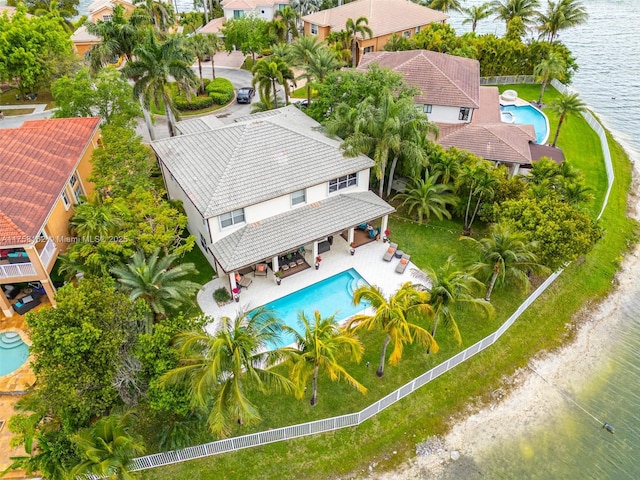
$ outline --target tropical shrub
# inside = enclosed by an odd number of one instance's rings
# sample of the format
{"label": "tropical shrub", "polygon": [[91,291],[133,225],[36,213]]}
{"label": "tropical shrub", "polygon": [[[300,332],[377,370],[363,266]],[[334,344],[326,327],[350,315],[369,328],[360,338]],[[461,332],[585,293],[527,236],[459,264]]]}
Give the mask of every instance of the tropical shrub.
{"label": "tropical shrub", "polygon": [[205,89],[208,95],[212,98],[214,103],[220,105],[226,104],[233,98],[234,94],[234,88],[232,84],[228,79],[222,78],[216,78],[207,85]]}
{"label": "tropical shrub", "polygon": [[188,111],[199,110],[203,109],[208,108],[214,105],[215,101],[213,97],[207,96],[192,96],[190,100],[183,96],[178,96],[173,99],[175,105],[178,110],[183,111]]}
{"label": "tropical shrub", "polygon": [[214,300],[218,303],[224,303],[228,302],[231,298],[229,293],[227,289],[225,287],[221,287],[217,289],[216,289],[213,294]]}

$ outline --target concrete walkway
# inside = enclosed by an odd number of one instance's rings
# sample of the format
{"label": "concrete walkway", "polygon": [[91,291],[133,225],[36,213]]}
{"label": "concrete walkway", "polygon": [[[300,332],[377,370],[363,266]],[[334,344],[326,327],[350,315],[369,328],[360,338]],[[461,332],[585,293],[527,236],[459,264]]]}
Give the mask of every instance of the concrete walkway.
{"label": "concrete walkway", "polygon": [[31,114],[41,113],[45,111],[47,104],[22,104],[20,105],[0,105],[0,111],[11,110],[28,109],[32,109],[34,110]]}

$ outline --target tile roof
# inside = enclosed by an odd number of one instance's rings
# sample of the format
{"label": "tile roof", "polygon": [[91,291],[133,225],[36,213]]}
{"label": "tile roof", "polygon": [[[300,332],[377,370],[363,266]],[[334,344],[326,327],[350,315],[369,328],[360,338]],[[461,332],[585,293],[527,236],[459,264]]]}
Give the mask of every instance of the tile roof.
{"label": "tile roof", "polygon": [[221,3],[222,7],[226,9],[243,10],[252,10],[258,7],[270,7],[281,4],[284,5],[289,4],[289,0],[223,0]]}
{"label": "tile roof", "polygon": [[368,20],[368,26],[372,29],[374,38],[385,35],[406,30],[431,23],[444,21],[450,17],[441,12],[404,0],[359,0],[333,8],[321,11],[302,17],[303,21],[320,26],[330,26],[332,31],[344,30],[347,19],[356,19],[364,15]]}
{"label": "tile roof", "polygon": [[220,33],[223,25],[227,20],[225,17],[221,17],[210,20],[207,24],[202,27],[198,28],[198,33],[216,34]]}
{"label": "tile roof", "polygon": [[228,272],[254,264],[266,259],[355,226],[363,222],[372,220],[393,212],[395,209],[371,191],[332,196],[322,201],[300,207],[282,214],[273,216],[245,226],[211,245],[210,249],[225,272]]}
{"label": "tile roof", "polygon": [[[0,130],[0,246],[18,245],[28,243],[38,235],[66,183],[75,169],[82,155],[99,125],[100,118],[71,118],[26,121],[21,128]],[[16,236],[25,241],[14,242]]]}
{"label": "tile roof", "polygon": [[530,145],[531,158],[533,162],[540,160],[543,156],[551,159],[560,165],[565,159],[563,151],[557,147],[553,147],[549,145],[543,145],[532,143]]}
{"label": "tile roof", "polygon": [[202,132],[154,141],[151,145],[161,161],[180,185],[202,215],[206,218],[212,217],[322,183],[334,178],[373,167],[373,161],[365,156],[350,158],[344,157],[339,141],[329,138],[319,131],[314,130],[319,124],[295,107],[290,106],[280,109],[272,115],[255,118]]}
{"label": "tile roof", "polygon": [[225,124],[222,121],[214,115],[208,115],[202,117],[180,121],[176,123],[176,129],[181,135],[207,131]]}
{"label": "tile roof", "polygon": [[460,107],[478,108],[480,104],[480,73],[479,62],[476,60],[424,50],[394,52],[372,52],[364,54],[357,69],[365,72],[370,65],[376,63],[385,68],[389,68],[403,74],[405,81],[410,85],[417,87],[421,92],[415,99],[414,103]]}
{"label": "tile roof", "polygon": [[93,42],[100,43],[101,41],[101,37],[89,33],[85,25],[82,25],[72,34],[71,39],[72,42],[77,43]]}
{"label": "tile roof", "polygon": [[473,112],[472,123],[486,124],[489,123],[499,123],[502,121],[500,108],[499,93],[498,87],[489,86],[481,86],[479,90],[480,98],[480,107]]}
{"label": "tile roof", "polygon": [[511,163],[528,164],[532,163],[529,143],[536,140],[534,129],[532,125],[520,125],[500,123],[484,124],[439,124],[440,133],[438,143],[447,148],[454,147],[470,151],[475,155],[488,160]]}
{"label": "tile roof", "polygon": [[87,12],[93,13],[101,9],[106,7],[113,8],[117,4],[121,4],[124,6],[133,6],[133,2],[126,0],[96,0],[90,4],[87,8]]}

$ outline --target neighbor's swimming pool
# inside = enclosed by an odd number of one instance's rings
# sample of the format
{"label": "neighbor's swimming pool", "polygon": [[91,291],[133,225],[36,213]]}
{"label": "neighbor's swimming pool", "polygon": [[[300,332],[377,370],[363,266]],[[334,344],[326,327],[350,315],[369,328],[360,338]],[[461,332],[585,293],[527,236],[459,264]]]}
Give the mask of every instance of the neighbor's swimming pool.
{"label": "neighbor's swimming pool", "polygon": [[537,144],[545,144],[549,135],[549,127],[547,117],[541,111],[530,105],[524,105],[520,106],[512,105],[501,105],[501,112],[505,113],[509,113],[513,116],[513,121],[508,123],[523,124],[530,124],[534,126]]}
{"label": "neighbor's swimming pool", "polygon": [[[354,289],[368,284],[355,269],[350,269],[280,298],[263,306],[269,310],[285,324],[299,331],[298,318],[298,312],[304,311],[307,318],[312,321],[314,317],[314,310],[319,310],[323,318],[335,314],[336,323],[344,320],[363,310],[364,305],[354,306],[352,302]],[[283,333],[279,341],[271,347],[281,347],[293,343],[293,335]]]}
{"label": "neighbor's swimming pool", "polygon": [[27,361],[29,354],[29,349],[18,334],[14,332],[4,332],[0,334],[0,376],[6,375],[14,371]]}

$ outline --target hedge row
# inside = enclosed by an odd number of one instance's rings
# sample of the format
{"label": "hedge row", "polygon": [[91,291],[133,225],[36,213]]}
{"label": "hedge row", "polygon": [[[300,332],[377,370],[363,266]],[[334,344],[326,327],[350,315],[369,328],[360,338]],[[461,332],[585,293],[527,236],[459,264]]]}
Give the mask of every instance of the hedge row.
{"label": "hedge row", "polygon": [[230,102],[234,96],[234,89],[232,84],[229,80],[222,78],[217,78],[214,80],[204,79],[205,90],[208,96],[200,96],[192,95],[189,100],[183,92],[179,92],[176,84],[172,82],[169,86],[172,98],[176,107],[180,111],[189,111],[205,109],[215,105],[224,105]]}

